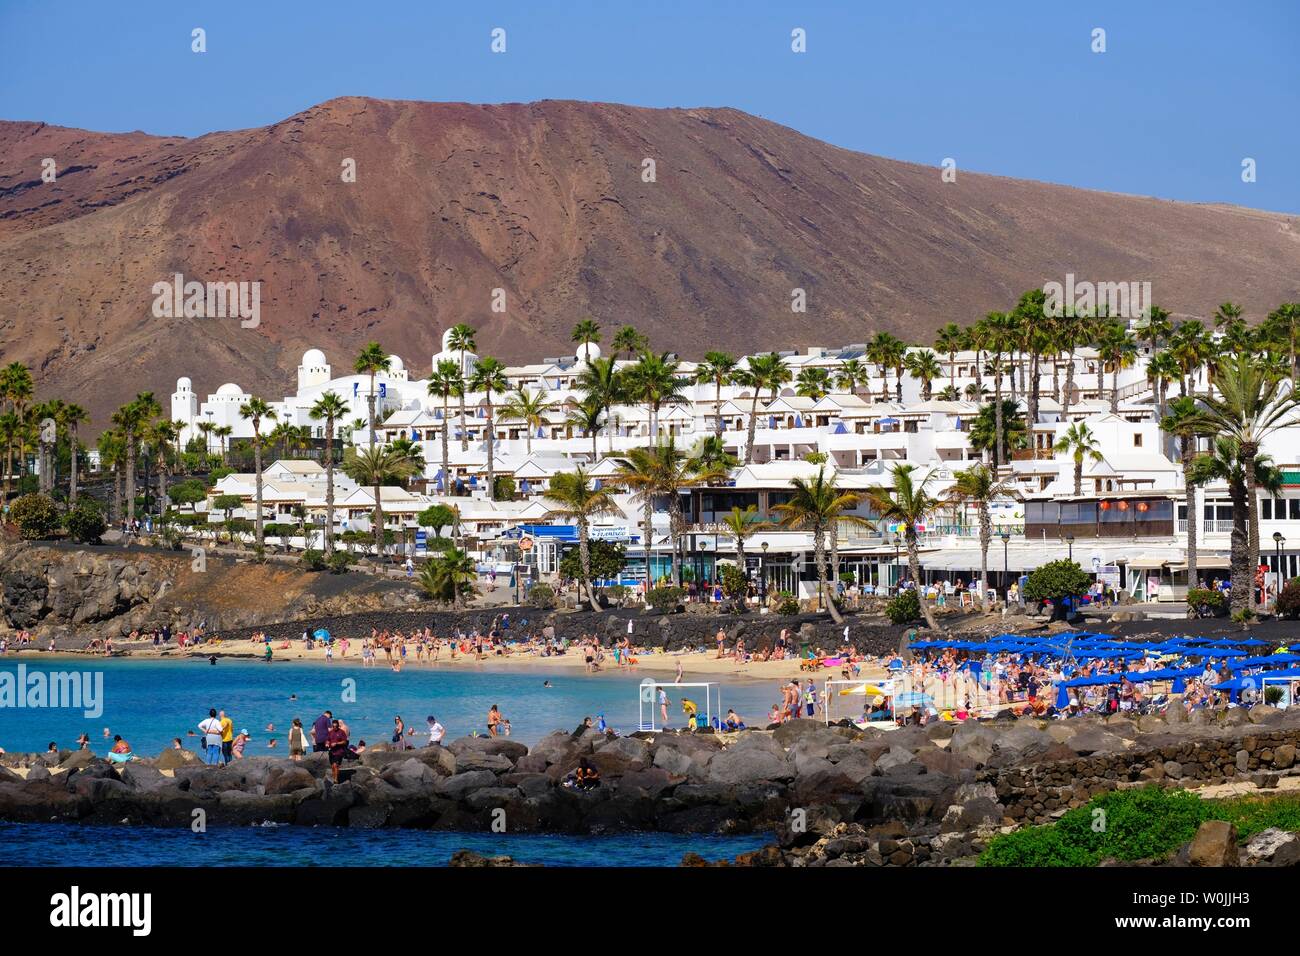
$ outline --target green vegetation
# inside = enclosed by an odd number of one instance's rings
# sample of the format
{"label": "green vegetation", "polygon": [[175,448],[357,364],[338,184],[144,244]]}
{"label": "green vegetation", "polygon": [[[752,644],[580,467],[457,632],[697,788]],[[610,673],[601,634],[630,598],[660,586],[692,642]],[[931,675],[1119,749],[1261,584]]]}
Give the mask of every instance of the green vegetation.
{"label": "green vegetation", "polygon": [[1294,620],[1300,617],[1300,585],[1293,581],[1285,585],[1278,597],[1276,611],[1279,616],[1289,620]]}
{"label": "green vegetation", "polygon": [[686,592],[684,588],[672,586],[659,586],[651,589],[647,595],[647,605],[661,611],[672,612],[682,603]]}
{"label": "green vegetation", "polygon": [[1029,867],[1092,866],[1109,857],[1120,860],[1164,859],[1192,840],[1200,824],[1210,819],[1233,823],[1242,842],[1269,827],[1300,832],[1300,793],[1264,797],[1254,796],[1207,801],[1186,790],[1167,790],[1152,786],[1108,793],[1095,798],[1088,805],[1067,811],[1055,824],[1026,828],[996,837],[980,857],[979,865]]}
{"label": "green vegetation", "polygon": [[[626,564],[626,549],[623,544],[594,540],[589,542],[590,562],[590,574],[595,579],[609,579],[616,578]],[[571,548],[562,557],[559,566],[559,572],[564,577],[577,580],[583,577],[580,548]]]}
{"label": "green vegetation", "polygon": [[98,544],[101,537],[107,529],[107,525],[99,506],[91,499],[82,498],[67,516],[66,524],[70,537],[76,542],[90,544]]}
{"label": "green vegetation", "polygon": [[886,607],[886,614],[892,623],[899,625],[911,623],[923,617],[919,597],[915,589],[908,589],[901,592],[889,601]]}
{"label": "green vegetation", "polygon": [[1064,559],[1045,564],[1033,570],[1028,577],[1024,591],[1025,598],[1031,601],[1050,600],[1054,603],[1053,619],[1065,618],[1063,598],[1071,598],[1087,592],[1093,580],[1077,563]]}
{"label": "green vegetation", "polygon": [[14,500],[10,508],[9,518],[17,527],[21,537],[28,540],[46,539],[54,537],[61,523],[58,506],[49,496],[38,493],[23,494]]}

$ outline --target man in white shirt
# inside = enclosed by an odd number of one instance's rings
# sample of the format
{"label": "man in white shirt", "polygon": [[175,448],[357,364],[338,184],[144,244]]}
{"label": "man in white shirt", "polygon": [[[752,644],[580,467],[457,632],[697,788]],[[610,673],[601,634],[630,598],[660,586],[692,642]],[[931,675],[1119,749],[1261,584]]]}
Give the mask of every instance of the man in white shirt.
{"label": "man in white shirt", "polygon": [[430,715],[427,720],[429,731],[429,746],[440,745],[445,735],[445,728],[437,721],[436,717]]}
{"label": "man in white shirt", "polygon": [[206,750],[206,762],[211,765],[222,764],[222,738],[223,734],[221,722],[215,709],[210,709],[208,718],[203,721],[198,725],[198,729],[203,733]]}

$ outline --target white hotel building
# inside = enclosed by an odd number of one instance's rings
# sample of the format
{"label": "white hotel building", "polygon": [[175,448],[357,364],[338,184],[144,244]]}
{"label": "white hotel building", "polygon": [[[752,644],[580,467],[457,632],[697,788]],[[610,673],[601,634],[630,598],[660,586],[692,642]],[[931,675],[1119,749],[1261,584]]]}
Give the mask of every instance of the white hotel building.
{"label": "white hotel building", "polygon": [[[1159,413],[1145,372],[1146,354],[1115,378],[1090,348],[1041,360],[1038,420],[1031,427],[1028,446],[1002,467],[1018,494],[993,509],[995,541],[988,558],[991,576],[998,585],[1050,560],[1069,556],[1139,597],[1178,598],[1186,587],[1186,521],[1181,464],[1170,458],[1172,442],[1159,430]],[[593,344],[577,354],[505,369],[510,386],[543,393],[552,407],[534,431],[500,413],[504,397],[494,394],[495,474],[514,479],[517,493],[509,500],[490,501],[486,492],[486,403],[484,394],[467,394],[463,449],[457,399],[444,420],[440,400],[427,394],[427,379],[412,379],[399,356],[375,380],[379,442],[409,437],[424,450],[425,474],[406,488],[383,489],[387,525],[410,541],[419,512],[439,501],[457,506],[465,539],[482,561],[504,569],[522,559],[543,576],[551,572],[574,530],[550,519],[543,494],[551,477],[580,463],[599,481],[613,476],[620,455],[651,442],[649,410],[641,406],[617,406],[594,438],[567,421],[582,396],[574,387],[585,362],[601,353]],[[689,528],[686,565],[711,580],[714,561],[735,555],[735,546],[717,523],[734,506],[755,505],[761,516],[788,494],[791,478],[817,472],[805,456],[821,452],[846,490],[888,483],[891,466],[907,461],[932,475],[930,491],[941,495],[956,472],[981,458],[968,439],[980,403],[921,398],[921,383],[904,372],[901,402],[895,401],[895,376],[868,363],[860,346],[781,353],[792,377],[776,394],[759,396],[751,464],[734,469],[725,487],[697,487],[682,497]],[[720,410],[725,447],[743,462],[753,395],[747,387],[694,384],[695,362],[681,361],[686,402],[659,410],[657,431],[687,449],[715,429]],[[1277,432],[1263,449],[1283,471],[1284,487],[1261,502],[1262,560],[1289,577],[1300,573],[1300,426]],[[335,376],[324,352],[312,348],[302,356],[296,393],[272,404],[278,420],[310,426],[314,437],[323,438],[323,423],[310,419],[309,408],[330,390],[349,403],[350,416],[336,426],[356,444],[369,442],[367,429],[352,424],[367,417],[368,375]],[[933,581],[971,580],[980,567],[977,517],[958,508],[935,515],[922,534],[922,571]],[[745,543],[751,566],[761,563],[769,587],[809,593],[816,587],[809,534],[764,527]],[[889,584],[908,574],[899,562],[894,530],[876,523],[875,530],[845,526],[837,532],[841,571],[852,571],[860,583]],[[232,426],[232,439],[252,438],[251,426],[238,412],[250,395],[234,383],[223,384],[200,403],[189,378],[180,378],[172,398],[172,418],[185,426],[182,442],[196,435],[201,422]],[[302,506],[315,521],[324,522],[323,470],[285,461],[266,469],[263,509],[268,519]],[[1226,576],[1231,507],[1225,487],[1211,485],[1195,491],[1202,580]],[[834,372],[850,358],[867,366],[872,378],[851,393],[836,388],[818,400],[796,394],[798,372],[812,366]],[[644,576],[642,511],[627,495],[618,496],[624,515],[602,522],[596,535],[628,544],[630,578]],[[1073,460],[1051,450],[1058,436],[1075,421],[1085,421],[1096,437],[1103,460],[1084,464],[1082,496],[1074,496]],[[336,470],[336,527],[365,530],[373,504],[370,489],[355,487]],[[951,384],[964,395],[979,371],[975,352],[936,355],[945,374],[932,384],[935,394]],[[654,577],[666,572],[670,555],[667,502],[657,502],[650,536]],[[1028,362],[1013,360],[1002,394],[1026,407]],[[253,476],[238,474],[223,479],[215,493],[240,493],[251,511]],[[449,349],[447,337],[431,365],[448,358],[470,373],[479,357]],[[1064,383],[1066,362],[1075,363],[1068,409],[1053,397],[1054,382]],[[449,476],[442,475],[441,432],[449,428]],[[993,380],[986,367],[980,379],[991,397]],[[517,546],[522,536],[535,545],[524,553]]]}

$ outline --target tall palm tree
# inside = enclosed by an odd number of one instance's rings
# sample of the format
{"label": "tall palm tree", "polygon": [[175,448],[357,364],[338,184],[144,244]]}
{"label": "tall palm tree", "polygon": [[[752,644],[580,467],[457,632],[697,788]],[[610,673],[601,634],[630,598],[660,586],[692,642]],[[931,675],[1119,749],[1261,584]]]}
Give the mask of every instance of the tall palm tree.
{"label": "tall palm tree", "polygon": [[343,471],[357,483],[370,486],[374,500],[373,531],[377,560],[382,562],[384,551],[384,523],[381,487],[409,477],[416,471],[416,464],[405,450],[387,446],[370,445],[365,447],[355,446],[349,448],[342,465]]}
{"label": "tall palm tree", "polygon": [[592,463],[596,462],[599,456],[597,445],[597,436],[604,418],[604,409],[596,395],[589,395],[581,401],[574,404],[566,417],[567,424],[577,428],[590,436],[592,444]]}
{"label": "tall palm tree", "polygon": [[212,432],[220,438],[221,460],[224,467],[228,464],[228,439],[233,435],[233,425],[224,425],[216,426]]}
{"label": "tall palm tree", "polygon": [[464,395],[463,380],[458,364],[448,359],[442,359],[432,371],[427,387],[428,394],[432,397],[440,398],[442,414],[441,425],[442,479],[443,494],[451,495],[451,478],[449,468],[449,432],[450,428],[449,399],[454,395]]}
{"label": "tall palm tree", "polygon": [[9,482],[13,467],[13,448],[19,447],[19,478],[20,482],[25,469],[25,456],[21,449],[20,435],[25,425],[25,411],[34,394],[34,383],[30,370],[21,362],[12,362],[0,371],[0,396],[8,405],[9,412],[14,415],[17,424],[11,431],[11,443],[6,444],[6,495],[9,490]]}
{"label": "tall palm tree", "polygon": [[970,468],[956,473],[954,483],[944,497],[945,501],[955,504],[973,506],[979,511],[979,536],[981,552],[981,578],[980,597],[981,609],[988,612],[988,553],[992,539],[991,505],[996,501],[1021,497],[1010,481],[1000,481],[993,470],[982,464],[977,464]]}
{"label": "tall palm tree", "polygon": [[1264,329],[1269,338],[1281,348],[1287,355],[1292,380],[1300,378],[1300,302],[1282,303],[1277,309],[1268,314],[1264,323]]}
{"label": "tall palm tree", "polygon": [[381,372],[388,372],[390,368],[390,359],[378,342],[372,341],[366,344],[354,362],[354,371],[358,374],[369,375],[369,389],[367,397],[369,430],[370,430],[369,444],[375,444],[376,418],[376,375]]}
{"label": "tall palm tree", "polygon": [[730,512],[723,516],[722,523],[734,541],[737,554],[737,563],[742,573],[748,578],[747,561],[745,551],[745,540],[753,534],[760,522],[756,506],[750,505],[744,510],[734,505]]}
{"label": "tall palm tree", "polygon": [[[469,376],[467,357],[476,347],[476,330],[467,324],[461,323],[450,328],[449,343],[451,348],[460,355],[460,380],[467,383]],[[466,414],[465,389],[459,390],[459,416],[461,451],[468,451],[468,438],[465,419]]]}
{"label": "tall palm tree", "polygon": [[[348,414],[348,405],[342,398],[332,391],[327,391],[320,396],[309,411],[309,416],[314,420],[324,420],[325,442],[326,500],[326,517],[324,539],[324,553],[327,559],[334,554],[334,474],[335,464],[333,450],[334,436],[337,423]],[[445,450],[445,430],[444,432],[444,454]]]}
{"label": "tall palm tree", "polygon": [[566,520],[576,521],[578,527],[580,564],[582,572],[581,587],[587,592],[593,612],[600,609],[592,583],[589,539],[591,521],[599,517],[622,514],[609,490],[594,485],[579,465],[574,472],[563,472],[553,476],[543,497],[549,504],[548,511]]}
{"label": "tall palm tree", "polygon": [[527,454],[531,455],[531,442],[534,429],[541,427],[548,412],[552,410],[553,404],[543,392],[531,393],[522,386],[518,386],[503,409],[503,415],[523,421],[525,426]]}
{"label": "tall palm tree", "polygon": [[622,353],[629,359],[649,349],[649,341],[647,337],[632,326],[626,325],[620,328],[615,335],[612,342],[612,348],[615,355]]}
{"label": "tall palm tree", "polygon": [[938,630],[933,613],[920,591],[921,583],[918,542],[916,527],[940,506],[940,502],[926,488],[933,475],[928,473],[917,482],[915,465],[899,464],[893,468],[891,486],[875,486],[865,491],[861,496],[884,521],[892,521],[901,525],[912,577],[918,591],[919,602],[926,621],[932,630]]}
{"label": "tall palm tree", "polygon": [[835,601],[835,595],[827,591],[826,533],[836,533],[837,523],[845,520],[866,524],[864,520],[847,514],[862,498],[856,493],[842,491],[835,485],[833,476],[828,476],[823,465],[812,479],[795,478],[791,480],[792,492],[787,501],[773,506],[772,511],[780,515],[779,524],[784,527],[810,531],[813,537],[814,557],[818,575],[819,595],[823,604],[836,624],[842,624],[843,620]]}
{"label": "tall palm tree", "polygon": [[253,445],[255,465],[255,546],[260,551],[264,545],[264,537],[262,459],[263,437],[261,433],[261,425],[263,421],[274,421],[278,417],[269,404],[262,399],[254,396],[240,407],[240,418],[250,421],[253,431]]}
{"label": "tall palm tree", "polygon": [[1095,436],[1083,421],[1070,424],[1059,440],[1054,444],[1053,449],[1057,454],[1068,454],[1072,457],[1074,465],[1074,493],[1077,497],[1082,494],[1082,471],[1085,458],[1098,462],[1104,459],[1098,448],[1098,444]]}
{"label": "tall palm tree", "polygon": [[585,356],[587,352],[586,347],[593,343],[598,343],[602,340],[598,324],[592,319],[579,320],[572,330],[571,341],[579,344],[581,353]]}
{"label": "tall palm tree", "polygon": [[85,408],[75,403],[69,403],[64,409],[64,419],[68,428],[70,451],[69,508],[75,508],[77,503],[79,470],[79,442],[78,431],[80,425],[89,423],[89,414]]}
{"label": "tall palm tree", "polygon": [[1111,409],[1112,414],[1118,414],[1119,406],[1119,373],[1124,368],[1130,367],[1136,362],[1137,348],[1136,344],[1122,323],[1109,321],[1100,326],[1097,342],[1098,354],[1105,368],[1112,372]]}
{"label": "tall palm tree", "polygon": [[1170,339],[1169,352],[1180,368],[1180,395],[1191,395],[1194,387],[1196,375],[1200,369],[1214,353],[1214,347],[1202,323],[1197,320],[1189,320],[1180,324]]}
{"label": "tall palm tree", "polygon": [[955,322],[948,322],[940,328],[936,334],[934,348],[939,352],[946,354],[949,362],[950,386],[956,389],[956,369],[955,360],[956,354],[967,347],[967,335],[964,329]]}
{"label": "tall palm tree", "polygon": [[684,403],[685,399],[683,395],[684,381],[678,377],[678,362],[667,353],[657,354],[644,352],[637,364],[626,371],[626,387],[629,398],[648,407],[652,443],[659,443],[659,412],[664,406]]}
{"label": "tall palm tree", "polygon": [[121,430],[115,428],[103,430],[97,440],[97,448],[99,452],[101,470],[112,471],[114,496],[111,514],[113,522],[121,521],[122,513],[122,485],[121,476],[125,459],[125,443]]}
{"label": "tall palm tree", "polygon": [[487,446],[487,476],[490,500],[496,500],[495,467],[495,425],[493,399],[493,392],[501,394],[506,392],[509,386],[506,378],[504,365],[494,357],[486,356],[478,361],[469,386],[474,391],[481,391],[485,393]]}
{"label": "tall palm tree", "polygon": [[726,450],[724,439],[716,435],[710,434],[701,437],[692,448],[690,455],[698,470],[725,474],[740,463],[737,458]]}
{"label": "tall palm tree", "polygon": [[771,390],[773,401],[782,384],[790,381],[791,373],[784,361],[776,352],[749,356],[744,376],[740,381],[753,389],[747,434],[744,463],[749,464],[753,459],[758,403],[763,389]]}
{"label": "tall palm tree", "polygon": [[[1202,397],[1203,408],[1201,422],[1205,433],[1232,438],[1238,444],[1244,475],[1247,515],[1252,527],[1257,529],[1257,488],[1256,460],[1265,439],[1271,434],[1296,422],[1300,398],[1289,381],[1284,385],[1282,379],[1249,354],[1223,356],[1214,367],[1214,389],[1212,394]],[[1259,555],[1250,553],[1250,540],[1236,541],[1235,530],[1232,545],[1232,606],[1238,610],[1252,609],[1254,600],[1253,571]]]}
{"label": "tall palm tree", "polygon": [[143,437],[154,418],[161,413],[161,406],[152,392],[141,392],[134,399],[122,406],[112,417],[113,422],[121,431],[125,445],[125,494],[128,520],[135,520],[135,475],[140,444]]}
{"label": "tall palm tree", "polygon": [[835,384],[847,394],[855,395],[858,388],[867,386],[869,379],[869,370],[858,358],[844,360],[840,365],[835,376]]}
{"label": "tall palm tree", "polygon": [[915,351],[909,352],[906,359],[906,370],[921,383],[921,396],[923,401],[929,401],[933,393],[933,382],[942,376],[942,369],[935,353],[927,349],[922,349]]}
{"label": "tall palm tree", "polygon": [[1183,395],[1169,403],[1169,411],[1160,419],[1160,428],[1169,435],[1177,437],[1184,481],[1184,495],[1187,524],[1188,551],[1187,556],[1188,582],[1192,586],[1199,580],[1197,562],[1198,515],[1195,505],[1197,479],[1194,464],[1196,456],[1196,441],[1204,434],[1202,421],[1195,399]]}
{"label": "tall palm tree", "polygon": [[715,414],[715,433],[720,437],[724,432],[724,425],[721,416],[721,388],[730,383],[737,366],[737,360],[729,353],[718,351],[707,351],[704,357],[704,361],[697,367],[695,381],[701,384],[712,384],[715,388],[714,410]]}
{"label": "tall palm tree", "polygon": [[11,410],[0,413],[0,440],[3,440],[6,450],[6,457],[4,491],[4,498],[7,500],[12,490],[12,468],[14,448],[20,444],[24,424],[21,418]]}
{"label": "tall palm tree", "polygon": [[160,511],[161,522],[165,527],[167,510],[167,486],[172,464],[176,458],[175,445],[181,430],[181,423],[165,419],[161,419],[151,424],[146,440],[158,464]]}
{"label": "tall palm tree", "polygon": [[[586,398],[595,402],[603,415],[608,433],[609,450],[613,449],[614,432],[610,425],[612,408],[623,399],[624,374],[616,370],[616,364],[614,358],[596,358],[585,363],[575,381],[575,386]],[[593,462],[595,459],[594,431],[593,434]]]}
{"label": "tall palm tree", "polygon": [[[1251,510],[1247,503],[1245,470],[1239,443],[1232,437],[1216,436],[1210,445],[1209,451],[1195,456],[1191,470],[1192,484],[1201,485],[1220,480],[1227,485],[1230,498],[1233,503],[1232,532],[1233,554],[1237,552],[1237,542],[1244,541],[1246,554],[1258,554],[1258,528],[1252,532]],[[1270,456],[1258,454],[1252,463],[1259,486],[1280,496],[1282,485],[1282,471],[1275,467]],[[1250,589],[1253,594],[1253,570],[1256,559],[1252,559],[1249,577]],[[1194,583],[1194,579],[1189,575],[1189,583]]]}
{"label": "tall palm tree", "polygon": [[651,572],[651,563],[653,544],[653,518],[654,500],[661,483],[659,464],[655,446],[647,448],[633,448],[617,461],[618,469],[614,479],[617,484],[625,488],[631,493],[633,502],[641,506],[643,513],[643,543],[646,579],[645,587],[647,592],[653,587],[654,581]]}
{"label": "tall palm tree", "polygon": [[[1168,413],[1169,404],[1168,397],[1168,385],[1180,377],[1179,366],[1169,351],[1161,350],[1151,355],[1146,365],[1147,381],[1152,387],[1156,403],[1157,415],[1162,420]],[[1171,444],[1172,436],[1166,433],[1162,448],[1167,457],[1173,458]]]}

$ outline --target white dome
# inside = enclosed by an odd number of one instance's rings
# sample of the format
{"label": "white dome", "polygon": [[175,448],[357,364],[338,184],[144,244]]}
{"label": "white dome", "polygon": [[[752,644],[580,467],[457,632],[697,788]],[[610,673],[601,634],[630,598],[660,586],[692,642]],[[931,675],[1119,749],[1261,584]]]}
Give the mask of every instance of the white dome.
{"label": "white dome", "polygon": [[599,345],[595,343],[588,343],[579,347],[574,356],[581,362],[588,362],[601,357],[601,351]]}
{"label": "white dome", "polygon": [[233,383],[226,383],[219,387],[216,394],[219,396],[232,397],[237,397],[242,395],[242,389],[237,385]]}
{"label": "white dome", "polygon": [[176,384],[178,392],[191,388],[192,384],[190,377],[179,377]]}
{"label": "white dome", "polygon": [[303,367],[315,367],[324,366],[327,362],[325,354],[319,349],[312,348],[306,351],[303,355],[301,363]]}
{"label": "white dome", "polygon": [[404,364],[401,358],[394,354],[388,356],[389,366],[389,372],[400,372],[404,370]]}
{"label": "white dome", "polygon": [[451,340],[454,334],[452,328],[448,328],[444,333],[442,337],[442,352],[451,352]]}

